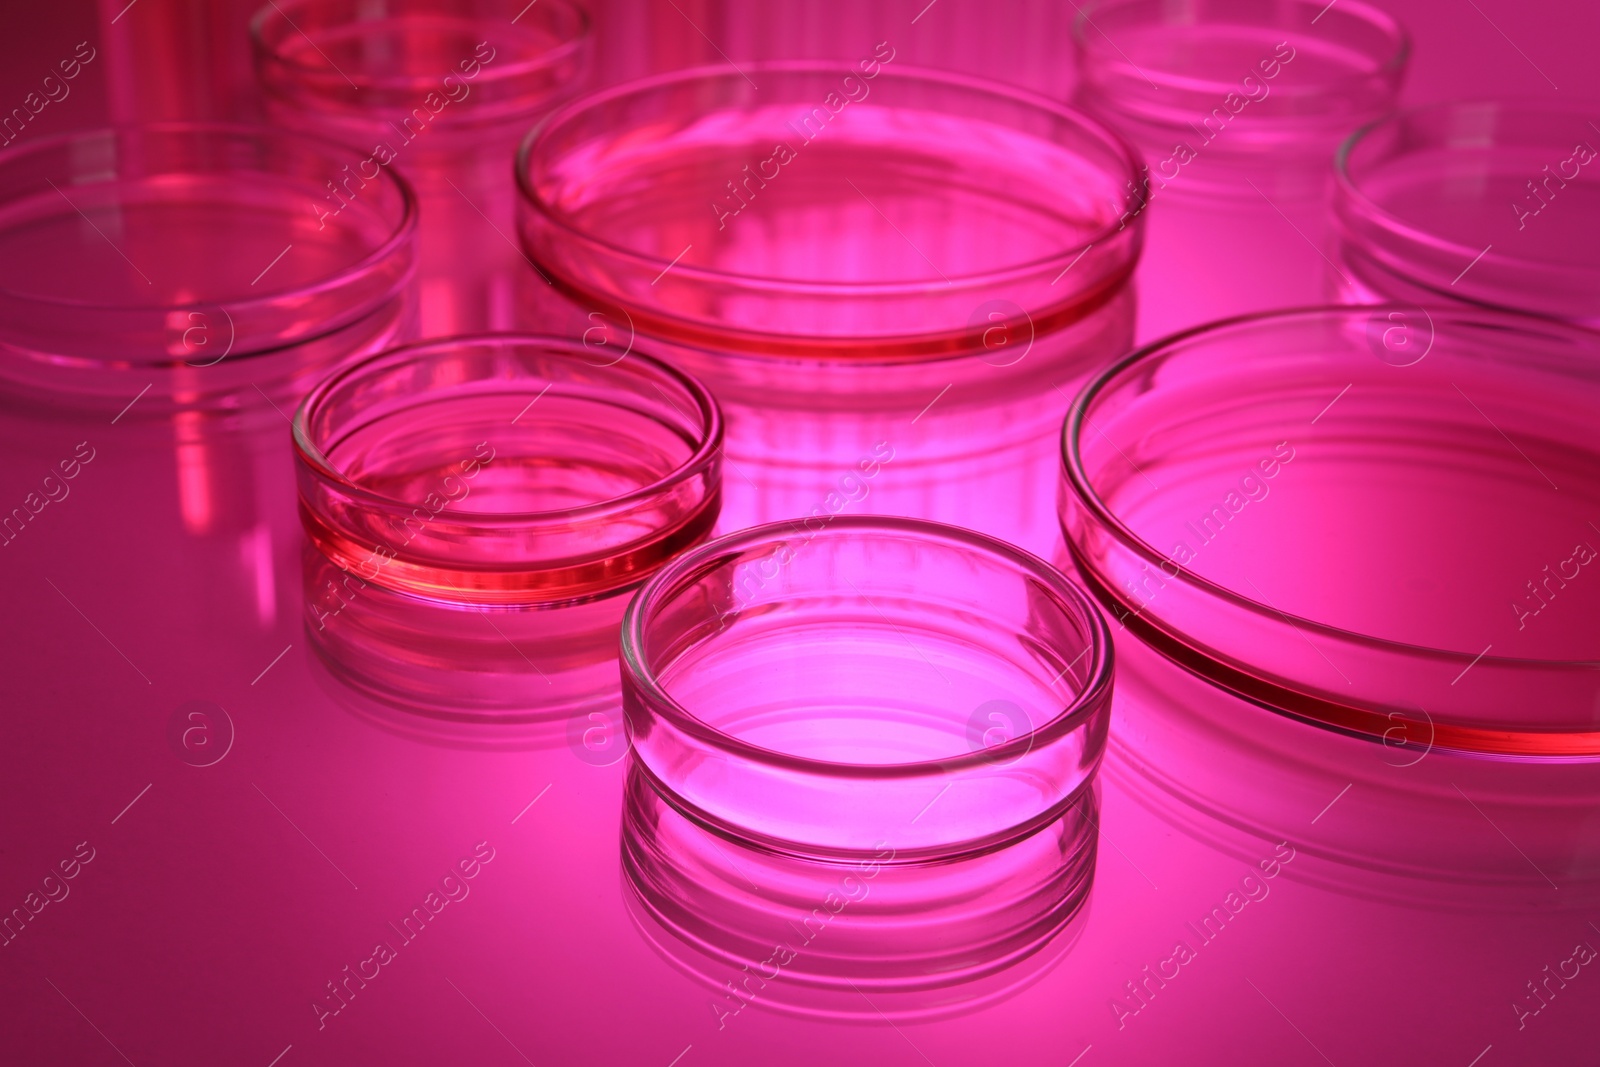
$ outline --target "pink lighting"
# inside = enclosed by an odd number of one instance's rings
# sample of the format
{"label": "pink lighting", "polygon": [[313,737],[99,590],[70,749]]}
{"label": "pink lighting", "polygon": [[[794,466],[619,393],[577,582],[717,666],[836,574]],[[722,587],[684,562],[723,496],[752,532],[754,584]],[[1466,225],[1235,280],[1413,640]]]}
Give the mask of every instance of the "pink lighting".
{"label": "pink lighting", "polygon": [[1527,0],[62,0],[0,12],[0,904],[0,1065],[632,1067],[1116,1067],[1120,1065],[1558,1067],[1593,1064],[1600,993],[1600,427],[1600,6]]}

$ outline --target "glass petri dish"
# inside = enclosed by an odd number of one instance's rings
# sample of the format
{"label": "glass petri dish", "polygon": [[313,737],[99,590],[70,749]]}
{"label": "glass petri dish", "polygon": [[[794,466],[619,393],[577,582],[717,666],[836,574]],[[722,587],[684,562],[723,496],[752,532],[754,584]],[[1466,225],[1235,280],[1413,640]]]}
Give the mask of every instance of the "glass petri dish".
{"label": "glass petri dish", "polygon": [[1329,160],[1344,137],[1393,110],[1409,53],[1406,33],[1390,16],[1365,4],[1261,0],[1104,0],[1083,5],[1072,31],[1081,78],[1073,100],[1134,143],[1145,158],[1136,193],[1147,220],[1146,249],[1136,281],[1141,295],[1137,336],[1141,344],[1206,321],[1326,300]]}
{"label": "glass petri dish", "polygon": [[615,630],[628,593],[669,558],[709,536],[719,505],[722,422],[715,402],[700,383],[643,354],[602,366],[580,341],[527,335],[487,335],[443,340],[393,350],[341,370],[314,389],[295,416],[294,439],[301,519],[306,533],[306,626],[331,665],[378,695],[446,714],[550,714],[578,703],[616,699]]}
{"label": "glass petri dish", "polygon": [[1595,513],[1600,494],[1593,413],[1600,402],[1600,339],[1588,331],[1499,312],[1388,306],[1300,310],[1235,320],[1188,332],[1134,353],[1087,386],[1064,430],[1061,523],[1074,563],[1104,605],[1139,639],[1228,691],[1306,721],[1379,741],[1391,736],[1397,716],[1428,716],[1434,748],[1512,759],[1591,759],[1600,755],[1600,635],[1583,571],[1600,542]]}
{"label": "glass petri dish", "polygon": [[[775,1007],[844,1017],[858,1013],[861,988],[890,995],[894,1013],[936,1012],[1002,992],[1024,978],[1011,967],[1035,954],[1070,922],[1090,892],[1097,838],[1093,781],[1104,746],[1112,682],[1111,648],[1105,622],[1083,594],[1043,561],[970,531],[918,520],[848,516],[822,527],[779,522],[714,540],[667,565],[635,595],[622,624],[623,704],[632,750],[623,831],[624,870],[637,908],[689,951],[666,953],[701,976],[743,965],[769,979],[774,937],[788,945],[785,979],[762,993]],[[815,933],[848,907],[852,915],[814,946]]]}
{"label": "glass petri dish", "polygon": [[331,122],[343,120],[363,129],[392,119],[402,129],[391,132],[414,136],[436,122],[453,127],[521,122],[569,91],[588,61],[590,25],[587,13],[567,0],[548,0],[520,12],[516,3],[485,0],[452,3],[445,0],[393,0],[377,6],[357,0],[286,0],[263,7],[252,19],[251,28],[259,78],[267,95],[281,102],[293,102]]}
{"label": "glass petri dish", "polygon": [[[982,81],[863,60],[861,68],[823,63],[762,63],[748,70],[760,91],[734,70],[702,68],[651,78],[583,98],[553,114],[527,137],[519,154],[520,228],[528,252],[559,284],[591,300],[624,303],[642,331],[676,341],[769,354],[846,355],[861,358],[940,356],[980,349],[985,328],[968,322],[976,304],[1000,295],[1027,309],[1040,333],[1085,314],[1125,280],[1137,252],[1137,230],[1119,222],[1134,164],[1127,147],[1093,121],[1053,102]],[[1093,246],[1069,276],[1061,271]]]}
{"label": "glass petri dish", "polygon": [[[1392,110],[1409,55],[1409,37],[1391,15],[1356,1],[1327,6],[1308,0],[1190,0],[1176,4],[1155,0],[1102,0],[1082,6],[1072,32],[1081,74],[1077,100],[1143,149],[1154,190],[1226,187],[1226,166],[1206,166],[1211,157],[1235,166],[1250,160],[1261,170],[1290,170],[1310,162],[1319,194],[1328,156],[1350,131]],[[1263,151],[1272,152],[1271,167],[1261,167]]]}
{"label": "glass petri dish", "polygon": [[297,133],[226,125],[174,123],[71,133],[0,153],[0,374],[14,390],[76,404],[125,406],[136,394],[150,393],[132,418],[173,409],[237,405],[257,388],[293,403],[336,361],[403,341],[410,324],[416,209],[410,187],[392,174],[379,175],[345,213],[319,221],[317,207],[328,181],[361,156],[339,145]]}
{"label": "glass petri dish", "polygon": [[1574,907],[1600,898],[1600,731],[1600,632],[1586,573],[1600,544],[1594,409],[1600,398],[1600,336],[1570,325],[1491,310],[1389,306],[1299,309],[1213,324],[1139,350],[1090,384],[1064,431],[1061,521],[1066,551],[1081,578],[1118,620],[1118,696],[1104,774],[1170,824],[1241,857],[1287,842],[1305,855],[1291,875],[1347,895],[1446,909]]}
{"label": "glass petri dish", "polygon": [[1100,758],[1111,683],[1110,649],[1104,621],[1078,590],[1046,563],[990,538],[925,521],[844,515],[822,529],[782,522],[717,539],[662,569],[635,597],[622,626],[625,707],[639,767],[672,805],[704,825],[772,852],[855,861],[891,848],[899,864],[1002,848],[1059,820],[1089,786]]}
{"label": "glass petri dish", "polygon": [[[562,291],[620,332],[636,333],[710,384],[728,412],[730,464],[745,476],[729,480],[725,529],[804,515],[846,497],[863,511],[951,521],[1045,551],[1053,538],[1054,436],[1073,383],[1124,351],[1131,338],[1132,296],[1126,284],[1140,249],[1141,223],[1124,212],[1137,169],[1128,147],[1096,122],[1053,101],[975,79],[900,67],[887,43],[859,63],[766,63],[675,72],[590,95],[553,113],[524,141],[518,161],[520,237],[529,257]],[[863,494],[838,487],[893,454],[895,466]]]}
{"label": "glass petri dish", "polygon": [[270,119],[284,127],[312,129],[361,151],[360,164],[331,176],[323,207],[335,213],[381,171],[397,169],[415,186],[423,205],[420,235],[421,333],[428,337],[519,328],[558,333],[548,283],[532,274],[509,236],[513,232],[515,193],[508,166],[517,142],[544,113],[577,90],[588,76],[592,43],[589,16],[570,0],[548,0],[531,6],[506,0],[393,0],[375,5],[359,0],[286,0],[263,7],[252,22],[257,77]]}
{"label": "glass petri dish", "polygon": [[1600,324],[1600,255],[1592,238],[1600,223],[1600,167],[1595,167],[1600,137],[1591,117],[1598,112],[1580,105],[1538,101],[1489,101],[1439,104],[1413,109],[1361,129],[1344,144],[1337,156],[1334,216],[1339,238],[1338,288],[1345,298],[1377,301],[1458,302],[1519,310],[1592,326]]}

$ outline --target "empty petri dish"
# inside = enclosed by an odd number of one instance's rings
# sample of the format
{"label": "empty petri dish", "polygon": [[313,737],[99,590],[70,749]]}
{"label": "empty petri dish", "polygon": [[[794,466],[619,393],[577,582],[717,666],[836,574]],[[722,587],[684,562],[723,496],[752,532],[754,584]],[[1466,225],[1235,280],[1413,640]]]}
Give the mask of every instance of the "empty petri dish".
{"label": "empty petri dish", "polygon": [[380,175],[346,213],[318,219],[325,184],[361,156],[335,143],[287,131],[218,125],[174,123],[70,133],[0,154],[0,374],[12,389],[70,404],[122,407],[140,395],[133,419],[169,410],[232,407],[258,399],[257,389],[292,404],[339,360],[376,351],[407,337],[417,209],[409,186],[392,174]]}
{"label": "empty petri dish", "polygon": [[1594,125],[1595,108],[1541,101],[1492,101],[1438,104],[1410,110],[1360,130],[1337,153],[1334,213],[1339,239],[1337,288],[1345,298],[1370,301],[1455,302],[1509,308],[1593,326],[1600,325],[1600,254],[1592,237],[1600,227],[1600,132]]}
{"label": "empty petri dish", "polygon": [[[1600,459],[1593,414],[1600,401],[1600,337],[1584,329],[1527,316],[1467,308],[1386,306],[1296,310],[1218,323],[1139,350],[1088,385],[1065,428],[1061,521],[1069,556],[1087,585],[1125,628],[1117,749],[1164,792],[1233,823],[1367,866],[1450,881],[1486,881],[1550,892],[1541,871],[1594,881],[1600,870],[1591,824],[1600,803],[1600,630],[1589,569],[1600,556]],[[1311,822],[1344,786],[1352,786],[1342,818]],[[1517,853],[1483,818],[1484,811],[1527,855]],[[1378,812],[1405,812],[1396,833]]]}
{"label": "empty petri dish", "polygon": [[[1112,682],[1110,637],[1096,608],[1052,566],[991,538],[922,520],[847,516],[820,529],[780,522],[717,539],[669,563],[635,595],[622,624],[623,706],[633,747],[623,863],[639,905],[698,952],[737,966],[779,934],[801,958],[785,962],[796,993],[768,992],[797,1010],[849,1014],[827,992],[860,988],[908,995],[961,986],[1029,958],[1067,924],[1089,893],[1096,844],[1093,780],[1103,750]],[[843,911],[849,900],[853,916],[820,947],[804,931]],[[970,990],[895,1003],[911,1013],[978,994]],[[805,901],[827,902],[818,916]]]}
{"label": "empty petri dish", "polygon": [[1139,273],[1141,341],[1232,315],[1321,302],[1325,297],[1329,160],[1347,135],[1393,110],[1409,54],[1408,36],[1391,15],[1356,1],[1327,5],[1323,0],[1100,0],[1082,6],[1072,32],[1081,78],[1073,101],[1133,142],[1145,158],[1136,192],[1141,211],[1148,213],[1147,248]]}
{"label": "empty petri dish", "polygon": [[719,831],[782,853],[851,860],[877,855],[888,843],[901,864],[1001,847],[1055,823],[1089,786],[1098,763],[1111,684],[1110,652],[1104,621],[1082,595],[1048,564],[982,535],[919,520],[846,516],[821,529],[781,522],[717,539],[664,568],[634,598],[622,628],[625,707],[639,765],[674,806]]}
{"label": "empty petri dish", "polygon": [[1329,157],[1344,136],[1392,109],[1409,56],[1409,36],[1388,13],[1356,1],[1327,6],[1307,0],[1192,0],[1176,4],[1155,0],[1102,0],[1082,6],[1072,32],[1081,71],[1077,101],[1129,138],[1144,152],[1153,190],[1222,192],[1253,195],[1236,170],[1282,172],[1274,187],[1292,193],[1288,182],[1315,180],[1309,191],[1320,195]]}
{"label": "empty petri dish", "polygon": [[575,702],[616,699],[615,630],[628,592],[671,557],[708,536],[719,503],[721,420],[714,401],[700,384],[639,352],[616,364],[599,365],[580,341],[524,335],[485,335],[403,347],[345,368],[316,387],[296,415],[294,431],[301,516],[307,535],[306,627],[335,670],[378,695],[446,714],[517,713],[547,717]]}
{"label": "empty petri dish", "polygon": [[558,110],[529,135],[518,160],[520,237],[531,260],[575,301],[607,311],[613,326],[648,338],[713,386],[729,415],[729,462],[745,476],[729,480],[726,529],[804,515],[839,493],[838,480],[894,457],[893,470],[850,499],[861,510],[951,521],[1047,549],[1055,432],[1073,383],[1121,353],[1130,339],[1132,304],[1126,283],[1140,248],[1141,223],[1125,211],[1136,169],[1128,147],[1094,121],[1055,102],[977,79],[905,68],[885,42],[855,63],[763,63],[676,72],[593,94]]}
{"label": "empty petri dish", "polygon": [[572,0],[549,0],[533,5],[502,0],[393,0],[375,5],[361,0],[285,0],[262,7],[252,22],[256,69],[268,117],[278,125],[316,131],[360,150],[360,162],[335,174],[321,195],[323,210],[335,215],[383,171],[399,170],[417,190],[423,206],[420,233],[421,331],[432,336],[546,325],[537,318],[538,299],[549,284],[531,273],[509,236],[513,229],[514,188],[508,167],[518,141],[541,116],[580,87],[588,74],[591,42],[589,17]]}

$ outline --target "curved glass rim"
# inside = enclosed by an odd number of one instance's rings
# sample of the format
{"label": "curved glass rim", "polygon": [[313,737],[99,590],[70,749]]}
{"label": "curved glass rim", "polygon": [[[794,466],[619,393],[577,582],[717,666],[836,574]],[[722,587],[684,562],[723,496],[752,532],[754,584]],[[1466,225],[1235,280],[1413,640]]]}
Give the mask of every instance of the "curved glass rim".
{"label": "curved glass rim", "polygon": [[[250,19],[249,30],[252,43],[274,62],[302,75],[340,74],[358,88],[377,88],[402,89],[436,85],[438,74],[416,75],[375,76],[358,72],[353,75],[330,66],[323,67],[292,58],[266,40],[265,31],[268,22],[276,16],[282,18],[294,31],[302,33],[285,12],[282,7],[308,7],[317,0],[283,0],[262,6]],[[581,49],[593,35],[594,23],[587,10],[572,0],[544,0],[548,4],[561,7],[576,20],[577,32],[548,51],[482,71],[490,81],[504,81],[559,65]],[[355,20],[348,24],[354,25],[363,20]]]}
{"label": "curved glass rim", "polygon": [[[1541,111],[1546,113],[1587,114],[1579,104],[1520,96],[1503,98],[1479,98],[1428,103],[1401,110],[1358,128],[1338,147],[1333,159],[1333,172],[1337,197],[1346,199],[1388,231],[1416,244],[1472,259],[1481,250],[1423,230],[1390,211],[1369,196],[1349,171],[1350,156],[1366,138],[1383,127],[1392,126],[1429,113],[1465,112],[1474,109]],[[1553,265],[1548,261],[1501,253],[1486,257],[1517,267],[1547,268]],[[1580,270],[1585,268],[1562,264],[1564,268]],[[1600,274],[1600,267],[1590,268]],[[1495,145],[1485,146],[1491,152]]]}
{"label": "curved glass rim", "polygon": [[858,764],[803,757],[756,745],[709,725],[669,694],[644,654],[645,621],[665,599],[726,560],[754,546],[794,536],[799,519],[773,521],[716,538],[669,561],[636,592],[623,617],[620,635],[620,662],[627,679],[645,691],[652,713],[668,719],[673,727],[727,754],[754,763],[815,775],[850,778],[901,778],[940,775],[1018,758],[1042,744],[1051,743],[1081,726],[1079,719],[1108,699],[1114,678],[1111,633],[1096,603],[1056,568],[1032,554],[985,534],[929,520],[894,516],[839,515],[814,535],[820,539],[845,533],[876,532],[904,535],[949,544],[996,558],[1030,575],[1073,611],[1086,630],[1093,653],[1082,687],[1072,700],[1046,722],[1000,744],[957,756],[895,764]]}
{"label": "curved glass rim", "polygon": [[[1064,471],[1078,501],[1121,546],[1151,565],[1173,561],[1138,536],[1113,513],[1090,483],[1077,442],[1088,420],[1087,409],[1101,393],[1115,386],[1129,371],[1165,359],[1171,349],[1192,338],[1255,325],[1352,314],[1367,316],[1391,309],[1416,311],[1416,304],[1324,305],[1263,311],[1205,323],[1164,337],[1137,348],[1095,376],[1081,389],[1062,428],[1061,453]],[[1279,610],[1204,577],[1187,568],[1180,569],[1184,581],[1211,598],[1224,601],[1263,618],[1288,621],[1293,625],[1369,647],[1450,662],[1485,662],[1512,667],[1548,668],[1556,665],[1600,667],[1600,660],[1534,659],[1468,653],[1376,637]],[[1506,319],[1509,325],[1600,336],[1593,331],[1543,318],[1492,308],[1434,306],[1429,314],[1468,314]]]}
{"label": "curved glass rim", "polygon": [[[392,255],[397,248],[410,240],[417,228],[419,215],[416,194],[408,182],[391,168],[380,168],[400,195],[402,207],[401,218],[385,241],[359,260],[318,281],[286,289],[270,290],[240,300],[226,297],[175,304],[124,304],[71,300],[25,293],[0,287],[0,292],[17,300],[64,308],[141,313],[157,313],[224,306],[236,310],[243,308],[268,308],[285,300],[322,290],[336,280],[360,274]],[[150,123],[116,124],[64,132],[0,152],[0,170],[29,154],[40,154],[74,142],[98,137],[155,134],[223,135],[244,138],[280,137],[359,158],[357,151],[333,139],[273,126],[211,121],[167,121]]]}
{"label": "curved glass rim", "polygon": [[[1345,0],[1340,5],[1341,11],[1353,14],[1384,34],[1392,45],[1386,58],[1381,58],[1376,69],[1369,72],[1349,73],[1308,86],[1293,85],[1276,89],[1290,96],[1324,93],[1332,87],[1387,74],[1405,68],[1413,48],[1410,33],[1400,21],[1386,11],[1357,0]],[[1146,70],[1133,64],[1096,25],[1095,30],[1129,67],[1159,86],[1188,90],[1227,93],[1237,83],[1190,76],[1160,69]],[[1083,53],[1107,54],[1092,42],[1084,27],[1093,25],[1092,16],[1109,9],[1145,3],[1149,0],[1090,0],[1079,8],[1072,24],[1073,41]],[[1327,10],[1313,0],[1287,0],[1290,5],[1310,11]]]}
{"label": "curved glass rim", "polygon": [[[573,242],[595,248],[651,271],[670,266],[670,261],[597,238],[559,214],[532,188],[529,164],[541,141],[558,126],[592,110],[629,96],[638,96],[686,83],[744,78],[725,66],[703,65],[637,79],[575,99],[541,119],[522,140],[515,157],[514,174],[520,198]],[[1118,155],[1127,181],[1137,181],[1140,156],[1121,136],[1090,115],[1030,91],[1002,83],[926,67],[906,66],[882,69],[877,77],[937,83],[944,87],[1000,98],[1040,111],[1090,132]],[[673,273],[707,283],[736,285],[754,291],[859,297],[912,294],[927,290],[933,283],[926,281],[882,282],[820,282],[732,272],[680,263]],[[1120,225],[1112,220],[1081,245],[1073,245],[1058,254],[985,273],[950,276],[947,288],[979,288],[1044,271],[1111,237]],[[783,60],[746,63],[744,69],[759,74],[859,74],[858,68],[841,61]]]}
{"label": "curved glass rim", "polygon": [[[423,340],[389,349],[339,369],[318,383],[302,400],[292,421],[292,440],[298,458],[319,475],[336,484],[341,492],[375,506],[409,508],[415,503],[375,492],[353,481],[330,462],[320,446],[311,441],[306,427],[315,410],[335,388],[368,374],[390,369],[456,348],[479,346],[537,346],[543,353],[578,359],[593,370],[610,369],[584,360],[578,351],[588,347],[578,340],[550,335],[514,333],[481,333]],[[704,423],[703,437],[689,458],[659,479],[623,495],[567,509],[530,512],[459,513],[460,526],[492,527],[561,524],[598,519],[651,498],[703,472],[721,452],[724,428],[720,407],[704,384],[660,360],[636,350],[627,356],[646,365],[654,375],[678,384],[692,397]]]}

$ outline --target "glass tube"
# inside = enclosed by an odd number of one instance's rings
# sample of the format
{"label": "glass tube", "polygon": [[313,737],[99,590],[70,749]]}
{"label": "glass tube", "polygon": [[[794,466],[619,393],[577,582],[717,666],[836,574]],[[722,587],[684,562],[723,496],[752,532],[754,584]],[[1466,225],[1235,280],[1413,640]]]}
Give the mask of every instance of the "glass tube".
{"label": "glass tube", "polygon": [[1140,272],[1140,340],[1236,314],[1321,301],[1328,241],[1325,207],[1330,159],[1345,136],[1393,110],[1409,54],[1408,36],[1389,14],[1355,1],[1328,5],[1314,0],[1100,0],[1082,7],[1072,33],[1081,76],[1075,101],[1132,141],[1144,157],[1138,199],[1149,208],[1149,247]]}
{"label": "glass tube", "polygon": [[[1275,836],[1310,838],[1297,803],[1352,782],[1364,783],[1354,808],[1406,811],[1415,824],[1405,836],[1370,833],[1371,822],[1333,823],[1318,832],[1322,850],[1398,871],[1539,886],[1538,863],[1600,875],[1600,855],[1585,824],[1600,793],[1600,736],[1593,725],[1600,698],[1599,582],[1585,577],[1600,548],[1600,464],[1592,426],[1600,397],[1600,338],[1588,331],[1502,312],[1390,306],[1304,310],[1240,319],[1191,332],[1138,351],[1088,385],[1065,429],[1061,522],[1073,565],[1118,622],[1137,677],[1121,714],[1120,747],[1167,790]],[[1465,796],[1482,805],[1534,861],[1487,845]],[[1248,703],[1345,735],[1335,739],[1305,726],[1260,726]],[[1177,681],[1185,669],[1210,686]]]}
{"label": "glass tube", "polygon": [[967,78],[896,69],[894,48],[885,44],[855,64],[782,63],[678,72],[611,90],[568,105],[530,135],[519,158],[521,238],[532,260],[577,302],[607,309],[598,319],[646,338],[712,385],[729,416],[729,481],[723,528],[850,510],[938,519],[989,532],[1025,547],[1049,549],[1055,431],[1075,383],[1126,349],[1133,307],[1126,282],[1139,253],[1140,222],[1123,211],[1135,170],[1126,146],[1089,119],[1049,101]]}
{"label": "glass tube", "polygon": [[389,701],[435,714],[497,721],[551,719],[616,703],[615,631],[627,594],[667,559],[708,536],[719,507],[721,420],[714,402],[701,385],[643,354],[604,366],[579,342],[527,335],[488,335],[420,344],[374,357],[329,377],[305,400],[294,425],[301,516],[306,533],[306,626],[315,644],[336,673],[356,687]]}
{"label": "glass tube", "polygon": [[[622,623],[624,707],[633,747],[634,798],[624,847],[634,887],[665,922],[711,929],[734,959],[790,914],[782,907],[885,875],[853,941],[826,949],[865,963],[808,952],[793,970],[813,985],[847,987],[850,981],[924,987],[974,978],[1034,951],[1075,912],[1088,888],[1094,842],[1091,788],[1103,745],[1113,675],[1106,623],[1075,587],[1042,561],[981,535],[919,520],[847,516],[828,524],[776,523],[715,540],[669,564],[639,591]],[[744,894],[736,860],[716,854],[724,841],[775,859],[756,868],[783,885],[770,895]]]}
{"label": "glass tube", "polygon": [[360,150],[361,160],[350,170],[331,175],[322,206],[331,214],[357,199],[378,173],[397,170],[410,180],[421,198],[421,328],[424,336],[520,328],[548,328],[541,311],[551,300],[546,282],[531,276],[513,239],[513,188],[508,168],[518,140],[550,108],[581,86],[588,72],[591,41],[588,15],[571,0],[547,0],[533,5],[506,0],[383,0],[284,0],[262,8],[252,22],[257,72],[270,120],[282,125],[315,130]]}
{"label": "glass tube", "polygon": [[1460,302],[1522,310],[1593,327],[1600,324],[1600,252],[1593,237],[1600,229],[1599,132],[1582,105],[1512,101],[1439,104],[1410,110],[1357,132],[1337,153],[1334,210],[1340,250],[1327,275],[1342,298],[1367,301]]}

